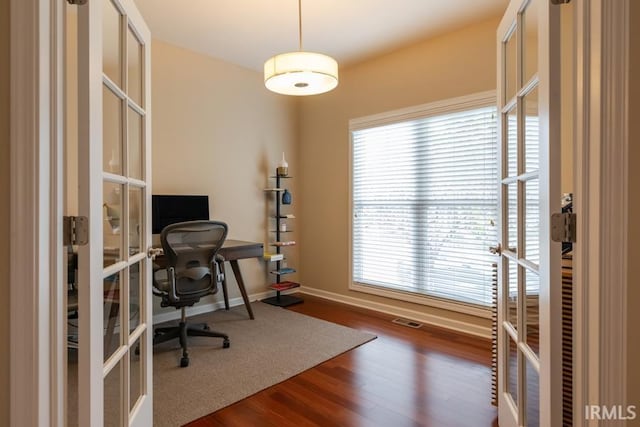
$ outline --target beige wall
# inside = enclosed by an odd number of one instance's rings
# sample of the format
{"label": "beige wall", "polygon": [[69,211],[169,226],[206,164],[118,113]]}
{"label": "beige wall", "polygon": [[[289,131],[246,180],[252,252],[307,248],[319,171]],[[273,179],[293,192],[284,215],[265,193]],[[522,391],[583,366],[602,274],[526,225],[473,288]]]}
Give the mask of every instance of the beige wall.
{"label": "beige wall", "polygon": [[[0,294],[5,296],[5,300],[8,300],[9,284],[9,264],[8,259],[9,255],[7,242],[9,238],[9,143],[9,33],[9,0],[0,0],[0,239],[3,243],[0,247]],[[0,351],[0,425],[9,425],[9,356],[6,344],[9,340],[9,311],[6,303],[0,309],[0,342],[4,343],[4,351]]]}
{"label": "beige wall", "polygon": [[[267,219],[272,204],[263,191],[270,184],[268,180],[284,150],[289,162],[291,175],[295,176],[297,169],[297,145],[295,140],[297,119],[295,100],[268,92],[264,87],[261,73],[249,70],[178,47],[155,40],[152,43],[152,182],[154,194],[207,194],[210,200],[210,211],[212,218],[227,222],[229,226],[229,238],[262,242],[268,242],[271,237],[265,230],[274,226]],[[66,211],[72,215],[77,209],[77,136],[71,133],[67,139],[67,198]],[[239,262],[249,294],[267,291],[266,285],[273,279],[267,274],[264,262],[256,259]],[[68,108],[71,113],[77,109],[75,98],[77,91],[74,82],[76,58],[70,54],[67,81]],[[67,46],[70,52],[74,52],[76,44],[76,13],[68,13],[69,27]],[[230,298],[240,297],[232,272],[228,269]],[[297,248],[287,249],[291,266],[297,266]],[[291,180],[288,187],[293,190],[295,213],[297,199],[296,180]],[[155,299],[154,314],[176,309],[159,307],[159,300]],[[75,128],[76,115],[69,113],[67,126],[71,129]],[[211,302],[222,296],[206,298],[202,303]],[[297,281],[296,274],[287,277]]]}
{"label": "beige wall", "polygon": [[[153,193],[158,194],[208,194],[210,199],[210,213],[212,218],[227,222],[229,226],[229,238],[265,242],[271,237],[266,231],[274,226],[267,217],[272,204],[263,189],[270,185],[268,176],[273,175],[282,152],[286,153],[291,176],[297,177],[301,170],[297,157],[296,125],[297,121],[296,103],[294,99],[270,93],[264,88],[262,74],[154,40],[152,46],[152,113],[153,151]],[[239,262],[250,294],[266,291],[266,285],[272,279],[267,276],[264,261],[251,259]],[[293,191],[293,203],[294,213],[299,197],[296,178],[286,183]],[[297,266],[297,248],[287,249],[291,266]],[[230,284],[231,297],[239,296],[233,277]],[[227,275],[232,276],[230,268]]]}
{"label": "beige wall", "polygon": [[415,310],[425,313],[466,320],[472,323],[488,325],[489,320],[472,318],[428,307],[381,298],[349,290],[349,140],[348,123],[350,119],[439,100],[495,89],[496,85],[496,30],[498,23],[497,18],[413,45],[381,57],[341,70],[341,81],[339,87],[330,93],[302,100],[300,128],[300,165],[302,170],[300,220],[302,226],[301,243],[302,285],[338,294]]}
{"label": "beige wall", "polygon": [[[636,406],[637,420],[628,424],[640,426],[640,366],[638,362],[640,358],[640,313],[637,306],[640,302],[640,239],[640,224],[638,220],[640,216],[640,167],[640,123],[638,119],[640,115],[640,82],[637,78],[640,73],[640,29],[638,25],[631,24],[629,86],[630,84],[629,109],[629,153],[628,157],[629,183],[628,193],[629,201],[628,221],[629,225],[628,244],[628,293],[627,297],[628,305],[627,309],[628,317],[628,337],[627,341],[628,349],[627,359],[628,363],[628,390],[627,403]],[[640,2],[630,1],[629,23],[640,23]]]}
{"label": "beige wall", "polygon": [[[305,285],[337,293],[377,301],[381,299],[348,291],[348,120],[356,117],[495,88],[495,54],[494,41],[497,19],[476,25],[343,70],[340,87],[332,93],[304,100],[300,110],[300,154],[296,150],[296,102],[264,92],[260,74],[156,41],[153,46],[153,141],[154,193],[205,193],[211,196],[213,217],[227,221],[231,227],[230,237],[267,242],[267,200],[261,190],[283,150],[287,152],[292,175],[299,177],[298,191],[294,191],[294,205],[299,211],[302,281]],[[640,116],[640,82],[630,78],[629,232],[628,359],[629,378],[628,403],[640,406],[640,366],[636,362],[640,353],[640,329],[631,327],[640,323],[640,313],[635,306],[640,299],[640,224],[632,220],[640,216],[640,171],[634,167],[640,160],[640,124],[632,118]],[[9,1],[0,0],[0,239],[8,241],[9,177],[9,98],[8,93]],[[0,425],[8,425],[9,393],[8,354],[0,351]],[[267,280],[261,261],[248,260],[241,263],[250,292],[261,292]],[[630,77],[640,73],[640,28],[631,25],[632,36]],[[8,294],[8,245],[0,245],[0,294]],[[5,305],[0,311],[0,342],[8,342],[9,314]],[[630,22],[640,22],[640,3],[631,2]],[[438,313],[434,309],[397,302],[398,306]]]}

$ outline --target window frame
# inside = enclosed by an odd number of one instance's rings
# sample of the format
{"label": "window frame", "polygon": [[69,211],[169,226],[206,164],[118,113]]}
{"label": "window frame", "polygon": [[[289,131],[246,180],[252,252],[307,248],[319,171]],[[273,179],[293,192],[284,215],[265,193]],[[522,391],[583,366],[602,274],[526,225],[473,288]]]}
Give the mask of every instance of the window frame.
{"label": "window frame", "polygon": [[[349,204],[348,237],[349,245],[348,258],[349,290],[432,307],[490,319],[492,314],[490,306],[484,307],[479,305],[456,301],[368,284],[354,282],[353,277],[354,246],[353,237],[354,204],[353,200],[354,190],[354,172],[353,132],[364,129],[450,113],[460,112],[471,109],[497,105],[496,91],[493,90],[437,101],[420,105],[362,117],[349,120],[349,195],[348,200]],[[499,188],[499,181],[494,184]]]}

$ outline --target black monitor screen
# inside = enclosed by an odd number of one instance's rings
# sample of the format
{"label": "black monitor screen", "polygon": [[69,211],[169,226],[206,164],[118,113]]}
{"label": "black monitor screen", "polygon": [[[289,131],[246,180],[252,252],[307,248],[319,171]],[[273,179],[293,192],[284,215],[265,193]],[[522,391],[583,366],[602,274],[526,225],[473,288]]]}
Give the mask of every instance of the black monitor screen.
{"label": "black monitor screen", "polygon": [[170,224],[187,221],[202,220],[210,220],[208,195],[152,195],[152,234],[160,234],[163,228]]}

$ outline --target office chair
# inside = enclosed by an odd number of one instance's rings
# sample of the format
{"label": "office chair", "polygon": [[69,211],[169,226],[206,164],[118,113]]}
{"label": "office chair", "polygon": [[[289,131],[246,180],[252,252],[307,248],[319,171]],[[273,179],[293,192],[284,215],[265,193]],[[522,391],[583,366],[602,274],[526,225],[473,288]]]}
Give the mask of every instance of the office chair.
{"label": "office chair", "polygon": [[161,242],[167,267],[154,272],[154,294],[162,298],[161,307],[172,306],[181,310],[181,320],[177,327],[160,327],[155,329],[153,343],[158,344],[175,338],[179,339],[183,351],[180,366],[185,367],[189,365],[187,342],[187,336],[203,336],[223,338],[223,348],[228,348],[230,344],[228,335],[210,330],[207,324],[186,324],[186,308],[193,305],[205,296],[217,293],[219,284],[224,278],[219,265],[225,260],[217,254],[225,240],[228,229],[226,223],[214,221],[193,221],[173,224],[164,228],[161,233]]}

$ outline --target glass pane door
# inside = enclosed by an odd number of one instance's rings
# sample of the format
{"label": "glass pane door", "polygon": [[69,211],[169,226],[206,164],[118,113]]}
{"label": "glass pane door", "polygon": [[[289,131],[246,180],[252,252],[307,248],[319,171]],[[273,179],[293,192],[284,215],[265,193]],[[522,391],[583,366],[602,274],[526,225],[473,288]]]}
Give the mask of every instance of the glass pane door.
{"label": "glass pane door", "polygon": [[555,305],[549,295],[554,292],[550,278],[560,259],[551,257],[556,249],[549,239],[549,217],[554,204],[547,201],[556,195],[559,203],[559,159],[551,155],[554,143],[560,145],[551,119],[559,100],[549,97],[554,79],[551,71],[557,62],[549,43],[552,38],[557,36],[557,28],[553,16],[559,13],[549,3],[542,0],[512,0],[498,30],[498,57],[500,128],[500,184],[501,210],[499,315],[498,330],[499,421],[501,426],[543,426],[553,415],[551,404],[556,381],[552,374],[560,362],[557,355],[553,356],[554,339]]}
{"label": "glass pane door", "polygon": [[80,299],[78,324],[81,332],[79,338],[79,425],[106,426],[152,425],[151,402],[151,289],[150,262],[146,256],[150,242],[150,150],[149,83],[150,35],[148,29],[131,0],[97,0],[78,8],[79,107],[86,105],[86,111],[80,114],[79,199],[90,220],[90,244],[81,253],[80,267],[89,286],[87,297]]}

